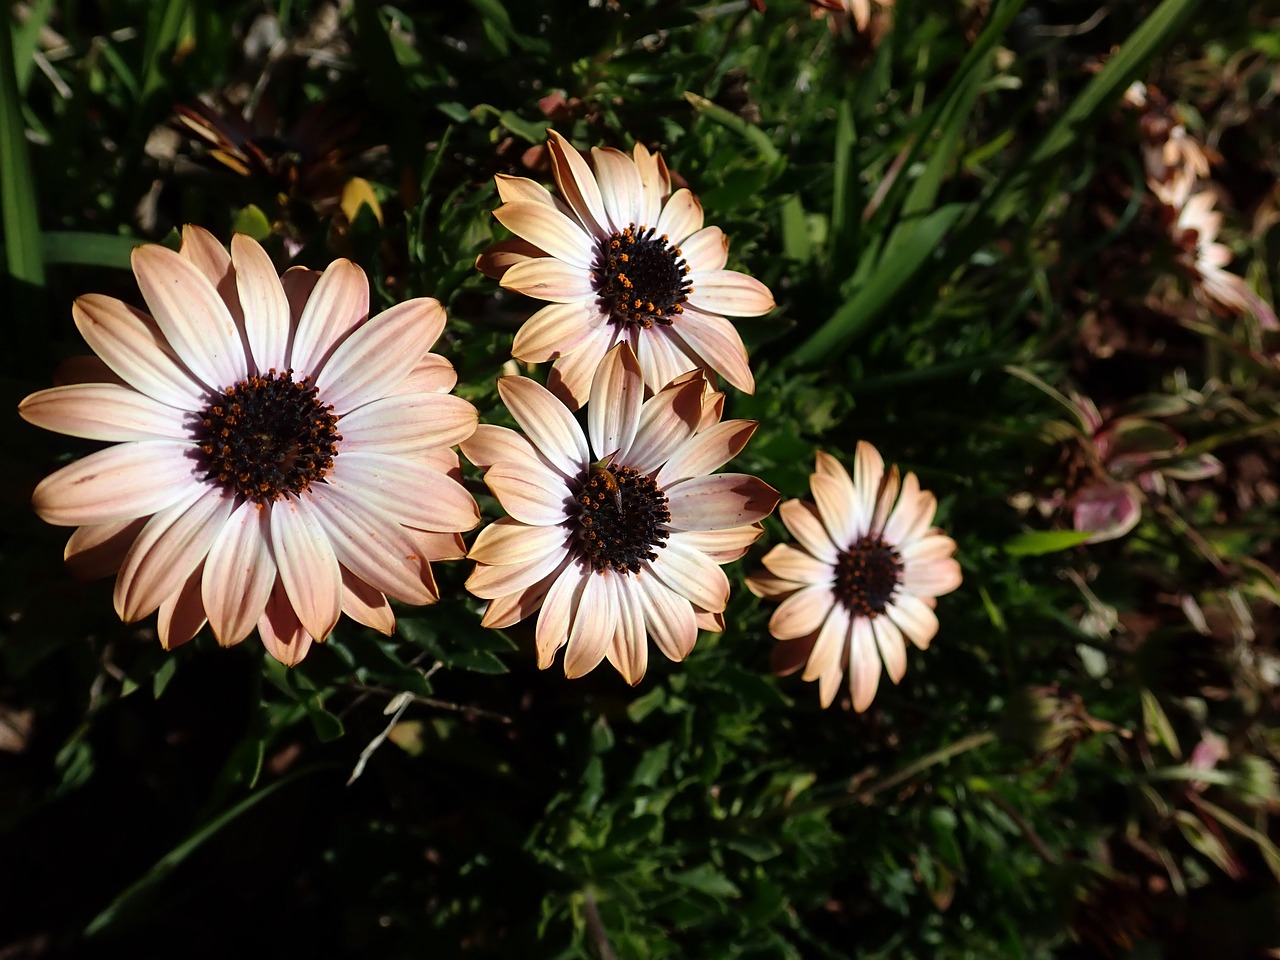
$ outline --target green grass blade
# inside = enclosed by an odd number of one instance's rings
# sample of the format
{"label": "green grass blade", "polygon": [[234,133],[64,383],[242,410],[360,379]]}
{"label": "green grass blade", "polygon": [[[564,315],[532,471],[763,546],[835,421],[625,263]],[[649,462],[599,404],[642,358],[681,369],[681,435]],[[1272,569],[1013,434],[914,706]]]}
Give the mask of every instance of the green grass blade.
{"label": "green grass blade", "polygon": [[821,328],[792,354],[791,359],[800,365],[828,361],[871,323],[899,292],[906,287],[937,248],[965,208],[963,204],[948,204],[914,221],[901,224],[894,231],[876,268],[869,273],[869,279],[824,324]]}
{"label": "green grass blade", "polygon": [[168,0],[168,2],[154,6],[148,26],[144,51],[142,97],[144,101],[157,92],[165,83],[163,66],[165,56],[171,52],[177,42],[187,8],[186,0]]}
{"label": "green grass blade", "polygon": [[760,157],[769,165],[781,165],[783,157],[767,133],[738,115],[693,92],[685,91],[684,97],[696,111],[726,129],[740,136],[755,148]]}
{"label": "green grass blade", "polygon": [[284,787],[303,777],[319,771],[322,767],[314,766],[297,771],[250,795],[206,824],[155,863],[145,875],[125,890],[87,925],[84,931],[85,937],[93,937],[118,924],[127,921],[128,917],[144,907],[146,896],[199,848],[218,834],[223,828]]}
{"label": "green grass blade", "polygon": [[34,55],[37,47],[40,31],[47,22],[53,9],[53,0],[37,0],[29,5],[27,19],[13,31],[12,46],[18,90],[20,94],[25,94],[35,65]]}

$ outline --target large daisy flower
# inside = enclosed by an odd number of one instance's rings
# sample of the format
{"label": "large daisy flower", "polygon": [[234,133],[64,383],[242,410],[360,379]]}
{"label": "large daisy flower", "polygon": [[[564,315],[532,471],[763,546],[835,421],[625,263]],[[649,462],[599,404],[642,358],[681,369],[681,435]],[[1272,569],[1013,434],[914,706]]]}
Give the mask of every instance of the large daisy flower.
{"label": "large daisy flower", "polygon": [[585,402],[601,358],[617,342],[627,342],[638,357],[645,384],[652,392],[695,367],[713,371],[748,394],[755,388],[742,338],[724,316],[752,317],[768,312],[775,304],[768,288],[749,276],[725,269],[729,242],[719,227],[703,227],[703,208],[687,187],[674,191],[664,160],[637,143],[631,157],[614,148],[592,148],[593,168],[562,136],[550,130],[548,146],[560,199],[529,179],[500,175],[495,179],[502,203],[494,216],[517,237],[491,246],[478,257],[477,267],[507,288],[551,303],[534,314],[516,334],[512,352],[518,360],[534,363],[555,360],[548,386],[575,410]]}
{"label": "large daisy flower", "polygon": [[877,689],[883,663],[895,685],[906,670],[906,639],[925,650],[938,630],[934,599],[959,587],[961,568],[953,558],[956,542],[931,526],[936,508],[936,497],[922,490],[912,472],[900,481],[896,466],[886,474],[882,457],[869,442],[857,444],[853,479],[836,458],[820,451],[810,483],[815,503],[793,499],[782,503],[779,516],[800,545],[778,544],[763,559],[765,569],[747,579],[748,587],[758,596],[783,600],[770,619],[769,630],[781,642],[773,657],[777,672],[790,673],[806,662],[803,680],[818,680],[822,707],[832,703],[846,668],[854,709],[861,712],[870,705]]}
{"label": "large daisy flower", "polygon": [[649,636],[670,660],[683,660],[694,646],[699,628],[720,631],[731,586],[719,565],[740,558],[761,533],[760,522],[778,502],[777,492],[754,476],[712,473],[740,451],[757,427],[755,421],[720,421],[720,402],[704,395],[705,380],[700,371],[688,372],[645,401],[641,368],[629,345],[620,343],[605,356],[592,386],[585,433],[567,407],[548,390],[530,379],[506,376],[498,381],[500,396],[524,433],[485,424],[461,447],[467,457],[486,470],[485,481],[509,515],[482,530],[468,555],[478,563],[466,586],[473,594],[490,601],[482,623],[504,628],[538,611],[536,642],[538,666],[546,669],[563,646],[566,676],[581,677],[607,658],[630,684],[638,683],[646,671]]}
{"label": "large daisy flower", "polygon": [[428,351],[442,331],[446,314],[435,299],[410,300],[369,319],[369,286],[359,266],[339,259],[322,274],[296,267],[279,277],[262,247],[246,236],[233,237],[230,255],[208,232],[188,226],[179,253],[151,244],[133,252],[133,270],[151,316],[105,295],[85,295],[73,305],[74,322],[96,355],[72,366],[72,383],[32,394],[19,405],[23,418],[46,429],[114,444],[61,469],[39,484],[32,499],[38,515],[54,525],[77,526],[65,550],[72,571],[87,576],[117,574],[113,599],[119,616],[130,623],[158,611],[158,636],[167,649],[188,641],[207,620],[221,645],[236,644],[257,629],[269,653],[287,665],[301,661],[313,640],[324,640],[343,613],[389,635],[395,624],[387,597],[424,605],[439,597],[428,560],[463,556],[460,536],[479,522],[477,506],[455,477],[459,461],[449,447],[470,436],[478,419],[472,405],[448,394],[457,379],[448,361]]}

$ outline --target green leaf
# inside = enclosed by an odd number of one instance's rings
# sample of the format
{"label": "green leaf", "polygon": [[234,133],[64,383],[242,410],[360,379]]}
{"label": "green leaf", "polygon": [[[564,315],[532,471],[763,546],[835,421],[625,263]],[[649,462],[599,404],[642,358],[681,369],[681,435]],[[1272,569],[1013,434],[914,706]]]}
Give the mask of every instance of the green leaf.
{"label": "green leaf", "polygon": [[1065,550],[1083,543],[1093,535],[1091,531],[1059,530],[1057,531],[1027,531],[1012,538],[1004,544],[1005,553],[1015,556],[1036,556]]}
{"label": "green leaf", "polygon": [[177,42],[183,21],[188,9],[187,0],[169,0],[152,5],[151,16],[147,27],[145,46],[143,57],[144,69],[142,96],[144,100],[156,93],[164,83],[164,65],[166,56],[170,56]]}
{"label": "green leaf", "polygon": [[272,230],[270,222],[265,213],[257,205],[250,204],[237,211],[234,216],[232,226],[233,232],[245,234],[260,242],[266,240],[271,234]]}
{"label": "green leaf", "polygon": [[735,885],[709,865],[705,864],[694,869],[671,875],[670,879],[675,883],[717,898],[735,898],[740,896],[740,891]]}
{"label": "green leaf", "polygon": [[740,136],[753,147],[762,160],[779,172],[785,163],[785,159],[766,132],[738,115],[691,91],[685,91],[684,98],[700,114],[726,129]]}
{"label": "green leaf", "polygon": [[1155,696],[1149,689],[1143,688],[1140,695],[1141,699],[1144,729],[1147,740],[1152,743],[1161,743],[1174,759],[1181,759],[1182,753],[1172,726]]}

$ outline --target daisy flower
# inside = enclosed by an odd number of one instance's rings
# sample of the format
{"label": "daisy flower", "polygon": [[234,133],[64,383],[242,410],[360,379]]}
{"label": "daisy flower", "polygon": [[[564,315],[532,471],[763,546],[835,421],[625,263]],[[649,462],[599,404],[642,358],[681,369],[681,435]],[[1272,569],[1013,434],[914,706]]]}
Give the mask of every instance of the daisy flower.
{"label": "daisy flower", "polygon": [[934,599],[957,588],[962,580],[959,565],[953,558],[956,542],[930,526],[936,509],[936,497],[922,490],[911,472],[900,482],[896,466],[886,473],[881,455],[866,441],[857,444],[853,479],[836,459],[820,450],[810,484],[815,503],[793,499],[780,505],[781,519],[800,545],[778,544],[762,559],[765,569],[748,578],[747,585],[757,596],[782,600],[768,624],[772,635],[783,642],[775,651],[775,668],[784,674],[796,670],[807,659],[802,679],[819,681],[819,696],[823,708],[832,702],[846,669],[855,711],[864,711],[874,699],[881,671],[881,659],[895,685],[906,671],[906,639],[925,650],[938,629]]}
{"label": "daisy flower", "polygon": [[1221,305],[1236,313],[1252,313],[1265,329],[1278,329],[1280,325],[1272,306],[1254,292],[1244,278],[1225,269],[1232,259],[1230,247],[1216,241],[1224,218],[1216,209],[1214,194],[1207,190],[1192,194],[1185,180],[1170,187],[1153,183],[1149,184],[1157,197],[1168,208],[1167,216],[1177,215],[1170,225],[1170,232],[1177,251],[1178,262],[1193,279],[1199,292],[1211,303]]}
{"label": "daisy flower", "polygon": [[462,445],[463,454],[486,471],[484,480],[509,515],[482,530],[468,555],[478,563],[466,586],[477,597],[489,600],[483,625],[501,629],[538,612],[536,642],[538,667],[546,669],[565,646],[564,669],[569,678],[585,675],[605,658],[634,686],[647,668],[648,636],[670,660],[684,660],[695,644],[698,629],[721,631],[730,584],[719,565],[739,559],[763,531],[759,522],[778,502],[777,492],[754,476],[711,473],[738,453],[756,429],[755,421],[720,421],[720,400],[704,395],[705,379],[701,371],[688,372],[645,401],[641,364],[625,342],[610,349],[595,375],[587,411],[586,434],[562,401],[531,379],[505,376],[497,381],[501,398],[524,433],[484,424]]}
{"label": "daisy flower", "polygon": [[695,367],[717,372],[738,389],[752,393],[755,385],[741,337],[725,316],[749,317],[764,314],[775,306],[768,287],[747,275],[725,269],[729,241],[717,226],[704,227],[702,206],[686,187],[674,191],[664,160],[637,143],[631,157],[614,148],[592,148],[592,166],[559,134],[550,130],[548,146],[559,199],[530,179],[499,175],[495,180],[502,204],[493,215],[517,237],[492,245],[477,258],[476,267],[508,289],[549,302],[521,327],[511,349],[518,360],[533,363],[554,360],[548,386],[575,410],[585,402],[601,359],[614,344],[626,341],[639,359],[645,385],[653,392]]}
{"label": "daisy flower", "polygon": [[228,252],[201,228],[186,227],[180,252],[149,244],[133,251],[132,267],[151,316],[110,297],[85,295],[73,305],[74,322],[98,358],[83,358],[72,368],[76,382],[31,394],[18,408],[25,420],[47,429],[113,444],[58,471],[39,484],[32,499],[38,515],[51,524],[77,527],[64,553],[74,573],[89,576],[116,574],[114,608],[129,623],[158,611],[158,637],[166,649],[189,641],[207,620],[221,645],[237,644],[256,628],[270,655],[293,665],[333,629],[341,613],[390,635],[395,624],[387,597],[424,605],[439,597],[428,560],[462,557],[461,533],[479,523],[478,508],[456,478],[458,459],[449,447],[470,436],[478,419],[472,405],[448,394],[457,379],[448,361],[428,351],[443,329],[446,314],[435,299],[410,300],[369,319],[369,285],[360,267],[340,259],[321,274],[295,267],[280,277],[257,242],[237,234]]}

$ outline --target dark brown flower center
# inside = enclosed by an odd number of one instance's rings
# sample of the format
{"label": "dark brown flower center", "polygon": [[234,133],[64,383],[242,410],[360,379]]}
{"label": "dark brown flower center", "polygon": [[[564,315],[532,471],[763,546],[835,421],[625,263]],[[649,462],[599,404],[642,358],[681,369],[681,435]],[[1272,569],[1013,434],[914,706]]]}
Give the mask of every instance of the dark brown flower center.
{"label": "dark brown flower center", "polygon": [[872,618],[884,612],[901,580],[903,565],[897,551],[885,543],[881,537],[864,536],[838,555],[835,570],[836,574],[834,592],[836,598],[852,615]]}
{"label": "dark brown flower center", "polygon": [[644,562],[656,559],[655,548],[663,547],[670,533],[663,527],[670,521],[667,497],[658,487],[651,476],[639,474],[633,467],[593,467],[583,478],[576,498],[578,505],[576,539],[582,555],[598,573],[610,568],[620,573],[637,573]]}
{"label": "dark brown flower center", "polygon": [[688,276],[690,269],[679,248],[669,244],[667,235],[656,235],[656,228],[632,224],[600,242],[592,274],[601,308],[607,311],[614,322],[649,328],[655,323],[670,325],[674,316],[683,312],[683,305],[693,288]]}
{"label": "dark brown flower center", "polygon": [[208,478],[249,500],[262,504],[301,492],[330,472],[341,436],[336,429],[337,419],[330,406],[322,403],[308,376],[294,383],[292,370],[279,375],[274,369],[262,376],[251,376],[214,396],[200,415],[196,435]]}

